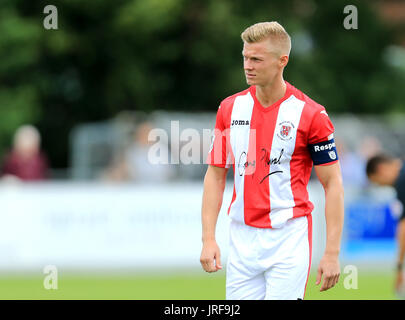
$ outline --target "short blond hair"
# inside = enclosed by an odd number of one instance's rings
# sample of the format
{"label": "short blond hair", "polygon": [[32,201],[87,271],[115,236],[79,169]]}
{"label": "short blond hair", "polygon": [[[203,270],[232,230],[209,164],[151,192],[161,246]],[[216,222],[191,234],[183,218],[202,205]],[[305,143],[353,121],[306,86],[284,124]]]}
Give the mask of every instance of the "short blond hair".
{"label": "short blond hair", "polygon": [[273,41],[275,41],[280,53],[285,54],[289,56],[291,49],[291,38],[282,25],[275,21],[265,22],[257,23],[248,27],[241,33],[241,37],[243,41],[249,43],[253,43],[261,41],[268,38]]}

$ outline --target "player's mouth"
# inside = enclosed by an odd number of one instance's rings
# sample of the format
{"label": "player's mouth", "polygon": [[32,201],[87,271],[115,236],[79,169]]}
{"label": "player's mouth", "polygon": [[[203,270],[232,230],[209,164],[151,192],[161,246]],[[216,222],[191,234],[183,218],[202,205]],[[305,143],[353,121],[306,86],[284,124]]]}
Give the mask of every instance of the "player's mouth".
{"label": "player's mouth", "polygon": [[253,74],[246,74],[246,77],[249,78],[253,78],[256,76]]}

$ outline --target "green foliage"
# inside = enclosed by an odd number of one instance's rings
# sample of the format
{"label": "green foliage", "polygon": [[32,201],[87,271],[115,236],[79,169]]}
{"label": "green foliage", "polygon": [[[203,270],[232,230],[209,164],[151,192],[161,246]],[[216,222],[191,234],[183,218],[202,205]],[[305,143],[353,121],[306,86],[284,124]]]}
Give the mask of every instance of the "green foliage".
{"label": "green foliage", "polygon": [[317,1],[318,7],[305,26],[315,41],[313,51],[308,59],[303,61],[299,58],[293,62],[294,66],[291,71],[291,78],[299,80],[295,83],[316,100],[325,105],[329,111],[336,112],[371,113],[380,113],[395,109],[395,104],[404,99],[404,94],[398,90],[402,85],[399,75],[395,70],[384,61],[384,51],[392,42],[392,34],[384,27],[364,1],[351,1],[358,9],[359,19],[359,28],[355,30],[346,30],[343,26],[343,7],[339,1]]}
{"label": "green foliage", "polygon": [[[0,7],[0,152],[8,147],[12,133],[18,125],[28,122],[36,124],[43,134],[43,142],[54,167],[68,166],[69,132],[77,123],[101,120],[112,117],[122,110],[140,110],[148,112],[158,109],[192,111],[215,110],[223,98],[246,88],[242,66],[240,33],[251,24],[261,21],[278,20],[293,37],[292,55],[284,78],[325,106],[330,112],[378,113],[404,110],[404,72],[388,65],[384,56],[385,48],[392,43],[391,31],[381,24],[367,2],[355,0],[350,3],[357,6],[359,14],[359,30],[347,30],[343,28],[344,5],[341,1],[301,0],[270,1],[252,0],[125,0],[107,1],[56,0],[52,3],[58,8],[59,30],[45,30],[42,25],[45,15],[42,10],[48,3],[43,1],[3,0]],[[298,41],[304,34],[312,44],[305,50],[305,43]]]}
{"label": "green foliage", "polygon": [[5,150],[14,132],[15,128],[24,123],[36,121],[41,109],[38,98],[39,94],[37,88],[32,84],[30,72],[35,67],[39,60],[40,49],[39,48],[40,44],[39,40],[41,31],[40,26],[36,25],[32,20],[18,16],[16,10],[11,7],[7,7],[0,11],[0,55],[0,153]]}

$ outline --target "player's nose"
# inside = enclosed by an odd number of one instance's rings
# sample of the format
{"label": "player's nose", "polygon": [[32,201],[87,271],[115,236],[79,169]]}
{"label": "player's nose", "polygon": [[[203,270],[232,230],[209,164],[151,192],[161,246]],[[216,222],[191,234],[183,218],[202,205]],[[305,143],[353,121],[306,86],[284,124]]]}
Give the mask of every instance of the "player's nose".
{"label": "player's nose", "polygon": [[248,74],[253,71],[251,68],[245,68],[244,70],[246,75],[247,74]]}
{"label": "player's nose", "polygon": [[251,71],[253,69],[252,65],[249,60],[250,59],[245,59],[244,62],[244,70],[247,71]]}

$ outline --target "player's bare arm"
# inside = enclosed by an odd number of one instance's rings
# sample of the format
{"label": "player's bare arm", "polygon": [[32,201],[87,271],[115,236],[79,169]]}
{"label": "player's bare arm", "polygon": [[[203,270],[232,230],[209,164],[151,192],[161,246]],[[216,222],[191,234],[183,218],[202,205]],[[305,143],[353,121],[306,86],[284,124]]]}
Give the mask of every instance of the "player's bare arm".
{"label": "player's bare arm", "polygon": [[204,180],[204,187],[202,205],[202,238],[203,246],[200,259],[201,265],[206,272],[215,272],[223,268],[222,267],[220,257],[220,251],[215,238],[215,232],[218,216],[221,208],[226,181],[226,176],[228,169],[215,166],[209,165]]}
{"label": "player's bare arm", "polygon": [[331,165],[321,166],[315,166],[315,171],[325,191],[325,213],[327,237],[325,251],[319,265],[317,274],[316,285],[320,284],[323,276],[323,282],[320,291],[324,291],[330,289],[338,282],[340,274],[339,256],[344,217],[344,193],[339,161]]}

